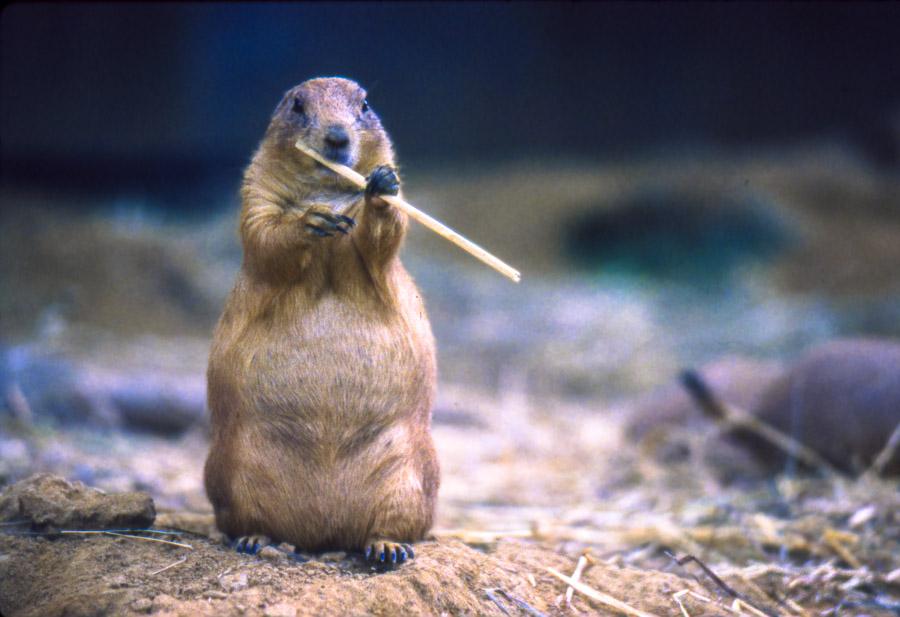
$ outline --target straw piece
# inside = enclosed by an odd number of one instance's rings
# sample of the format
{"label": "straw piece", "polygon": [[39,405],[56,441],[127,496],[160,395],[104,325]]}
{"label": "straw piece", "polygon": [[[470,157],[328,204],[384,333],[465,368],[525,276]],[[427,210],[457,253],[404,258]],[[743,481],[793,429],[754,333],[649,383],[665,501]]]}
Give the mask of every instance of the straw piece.
{"label": "straw piece", "polygon": [[187,556],[185,556],[180,559],[162,568],[150,573],[149,576],[153,576],[159,574],[185,562],[187,560]]}
{"label": "straw piece", "polygon": [[710,599],[689,589],[684,589],[671,595],[673,599],[678,605],[683,617],[691,617],[683,603],[682,598],[687,595],[690,595],[706,603],[711,603]]}
{"label": "straw piece", "polygon": [[[575,569],[571,578],[575,581],[579,581],[583,571],[588,562],[587,558],[583,555],[579,557],[579,558]],[[575,589],[571,586],[566,589],[566,604],[571,605]]]}
{"label": "straw piece", "polygon": [[843,543],[844,539],[852,541],[857,539],[854,535],[839,532],[831,528],[827,528],[823,535],[823,542],[833,550],[842,560],[855,569],[861,569],[865,567],[849,550]]}
{"label": "straw piece", "polygon": [[586,596],[600,603],[633,617],[658,617],[657,615],[639,610],[609,595],[594,589],[561,573],[553,568],[548,568],[545,569],[552,575],[556,577]]}
{"label": "straw piece", "polygon": [[895,455],[900,447],[900,423],[898,423],[882,450],[876,457],[870,467],[864,475],[869,476],[874,475],[881,476],[889,463],[893,460]]}
{"label": "straw piece", "polygon": [[[99,534],[106,535],[129,538],[133,539],[161,543],[176,546],[193,550],[193,546],[186,544],[157,538],[147,537],[107,530],[60,530],[59,534]],[[145,530],[153,534],[154,530]],[[144,530],[137,530],[140,531],[146,531]]]}
{"label": "straw piece", "polygon": [[[399,209],[436,233],[464,250],[510,279],[515,282],[519,282],[521,278],[521,273],[476,244],[470,241],[442,223],[396,196],[388,195],[378,196],[391,205]],[[367,183],[365,177],[349,167],[330,161],[298,140],[295,145],[298,149],[344,178],[360,189],[365,189]]]}

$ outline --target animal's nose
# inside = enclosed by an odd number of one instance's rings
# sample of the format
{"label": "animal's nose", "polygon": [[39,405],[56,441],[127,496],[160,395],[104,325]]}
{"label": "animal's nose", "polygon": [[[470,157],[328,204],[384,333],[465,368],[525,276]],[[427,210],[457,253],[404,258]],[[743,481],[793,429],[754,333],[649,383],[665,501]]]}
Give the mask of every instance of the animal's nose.
{"label": "animal's nose", "polygon": [[345,148],[349,143],[349,136],[345,128],[339,125],[332,125],[326,130],[325,141],[329,146],[336,148]]}

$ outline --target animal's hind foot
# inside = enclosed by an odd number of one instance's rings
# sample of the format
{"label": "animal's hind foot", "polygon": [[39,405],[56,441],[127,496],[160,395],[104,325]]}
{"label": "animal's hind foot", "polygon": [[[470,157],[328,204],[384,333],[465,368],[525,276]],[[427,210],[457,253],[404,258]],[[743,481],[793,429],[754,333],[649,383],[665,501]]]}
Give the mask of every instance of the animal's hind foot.
{"label": "animal's hind foot", "polygon": [[258,553],[262,548],[273,543],[270,538],[265,535],[255,535],[241,536],[231,541],[230,546],[239,553],[254,555]]}
{"label": "animal's hind foot", "polygon": [[398,543],[381,539],[375,539],[367,542],[364,549],[364,555],[366,560],[382,566],[392,567],[403,563],[414,558],[415,554],[411,545],[406,543]]}

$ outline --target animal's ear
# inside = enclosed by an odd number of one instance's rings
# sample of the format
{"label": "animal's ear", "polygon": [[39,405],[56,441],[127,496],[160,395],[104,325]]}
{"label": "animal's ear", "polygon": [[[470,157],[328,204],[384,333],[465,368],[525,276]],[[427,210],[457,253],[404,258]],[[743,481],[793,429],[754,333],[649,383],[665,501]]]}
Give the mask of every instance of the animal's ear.
{"label": "animal's ear", "polygon": [[294,92],[294,87],[284,93],[280,101],[274,110],[272,115],[274,116],[289,108],[293,103],[295,97]]}

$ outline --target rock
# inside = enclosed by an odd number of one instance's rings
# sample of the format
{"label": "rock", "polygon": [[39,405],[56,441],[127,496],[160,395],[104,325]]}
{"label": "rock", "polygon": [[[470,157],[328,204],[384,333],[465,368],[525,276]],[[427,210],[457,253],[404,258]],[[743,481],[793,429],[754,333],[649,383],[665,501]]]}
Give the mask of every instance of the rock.
{"label": "rock", "polygon": [[148,598],[141,598],[132,602],[130,606],[133,611],[141,613],[149,613],[153,606],[153,602]]}
{"label": "rock", "polygon": [[[849,473],[859,473],[866,470],[886,445],[889,437],[900,424],[900,341],[865,339],[848,339],[829,342],[815,347],[805,353],[765,392],[757,406],[750,410],[755,416],[814,449],[834,466]],[[763,442],[757,436],[736,430],[734,438],[751,449],[774,470],[782,467],[786,459],[784,453]],[[900,475],[900,451],[882,470],[885,475]]]}
{"label": "rock", "polygon": [[183,373],[146,366],[138,368],[101,367],[88,363],[75,361],[37,346],[0,347],[0,398],[8,403],[0,409],[9,408],[20,422],[28,424],[35,420],[48,419],[61,423],[81,422],[105,427],[120,426],[167,435],[178,434],[206,422],[206,385],[203,371]]}
{"label": "rock", "polygon": [[153,501],[149,495],[137,492],[116,494],[107,494],[97,489],[88,487],[79,482],[70,482],[53,474],[40,473],[32,476],[6,488],[0,496],[0,521],[29,523],[33,530],[50,531],[65,529],[85,529],[144,528],[152,525],[155,518],[155,509]]}
{"label": "rock", "polygon": [[[829,342],[812,348],[784,368],[777,364],[737,358],[727,358],[703,367],[698,373],[714,398],[747,412],[815,450],[835,467],[851,474],[861,473],[870,466],[900,422],[900,343],[888,340],[847,339]],[[634,406],[626,434],[659,459],[670,463],[690,456],[688,435],[712,430],[714,424],[700,413],[698,405],[672,383],[644,398]],[[768,477],[784,469],[787,462],[787,454],[745,429],[731,429],[714,439],[704,441],[703,458],[721,480],[727,482]],[[900,475],[900,452],[883,469],[883,475]]]}
{"label": "rock", "polygon": [[285,562],[288,560],[287,555],[274,546],[269,545],[262,548],[258,553],[258,557],[274,563]]}
{"label": "rock", "polygon": [[122,424],[131,428],[167,435],[180,433],[194,426],[203,424],[206,419],[206,383],[204,374],[181,375],[147,369],[140,372],[122,372],[89,370],[86,366],[80,384],[83,394],[104,399],[115,412]]}
{"label": "rock", "polygon": [[247,574],[242,572],[224,576],[219,581],[222,588],[228,592],[234,592],[243,590],[248,588],[249,584]]}
{"label": "rock", "polygon": [[108,408],[94,405],[79,392],[79,375],[76,365],[65,357],[42,348],[38,345],[19,345],[7,347],[0,345],[0,399],[5,399],[6,405],[0,405],[0,412],[8,408],[20,422],[27,424],[40,419],[50,419],[60,422],[85,421],[108,426],[114,424],[114,419]]}

